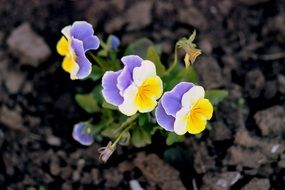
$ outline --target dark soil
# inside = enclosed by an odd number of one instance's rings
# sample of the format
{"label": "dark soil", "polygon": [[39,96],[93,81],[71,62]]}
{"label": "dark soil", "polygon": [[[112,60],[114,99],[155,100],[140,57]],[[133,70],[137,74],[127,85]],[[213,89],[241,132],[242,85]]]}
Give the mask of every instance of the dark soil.
{"label": "dark soil", "polygon": [[[0,180],[0,189],[25,189],[30,187],[50,189],[130,189],[130,184],[139,183],[144,189],[213,189],[217,190],[236,189],[252,190],[285,189],[285,35],[285,0],[222,0],[140,1],[126,0],[94,1],[90,0],[80,1],[34,0],[30,1],[20,0],[0,0]],[[89,147],[83,147],[73,140],[71,136],[73,123],[89,118],[76,104],[74,100],[75,93],[90,90],[91,82],[71,81],[68,75],[60,67],[61,57],[57,55],[55,48],[61,29],[76,20],[86,20],[93,24],[96,34],[105,39],[108,33],[117,34],[122,40],[123,46],[136,39],[146,37],[162,45],[163,59],[164,63],[170,60],[169,54],[173,51],[175,41],[181,37],[190,35],[195,27],[198,32],[198,45],[203,51],[203,55],[199,57],[195,66],[202,83],[207,89],[222,88],[229,90],[229,96],[215,111],[211,130],[207,130],[201,137],[187,136],[185,143],[168,148],[161,137],[154,137],[153,143],[144,149],[126,148],[119,148],[107,164],[100,164],[97,149],[103,145],[95,144]],[[24,29],[26,36],[18,35]]]}

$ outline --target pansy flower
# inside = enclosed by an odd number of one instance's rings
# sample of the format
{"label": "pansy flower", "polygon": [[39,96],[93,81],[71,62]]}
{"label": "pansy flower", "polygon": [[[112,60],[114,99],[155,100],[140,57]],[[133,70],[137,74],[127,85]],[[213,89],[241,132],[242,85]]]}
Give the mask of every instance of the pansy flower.
{"label": "pansy flower", "polygon": [[83,79],[87,77],[91,73],[92,67],[91,62],[86,58],[85,52],[92,49],[98,49],[100,42],[97,36],[94,35],[94,31],[92,25],[84,21],[77,21],[73,23],[73,24],[62,29],[62,33],[63,35],[57,44],[57,50],[60,55],[64,56],[64,59],[62,63],[62,66],[65,71],[69,73],[72,80],[77,79]]}
{"label": "pansy flower", "polygon": [[102,84],[103,88],[102,92],[105,100],[112,105],[117,106],[122,113],[128,116],[134,115],[138,111],[142,113],[149,112],[155,108],[157,104],[157,99],[161,96],[163,91],[163,87],[162,82],[160,78],[156,73],[156,69],[155,64],[148,60],[144,60],[138,56],[134,55],[130,55],[122,58],[121,60],[124,65],[123,69],[115,72],[113,71],[109,71],[105,73],[102,79]]}
{"label": "pansy flower", "polygon": [[85,123],[79,123],[75,125],[74,126],[72,134],[72,137],[81,144],[86,146],[91,145],[94,141],[94,139],[89,125]]}
{"label": "pansy flower", "polygon": [[111,48],[116,50],[116,48],[117,50],[120,44],[120,41],[118,37],[114,35],[110,35],[109,40],[108,38],[109,42],[110,40]]}
{"label": "pansy flower", "polygon": [[191,134],[197,134],[201,132],[205,129],[207,120],[211,119],[213,112],[213,107],[209,100],[204,98],[205,92],[203,87],[195,85],[191,83],[185,82],[181,82],[172,89],[171,91],[164,93],[156,109],[155,113],[156,119],[159,125],[168,131],[174,131],[177,135],[182,135],[188,132]]}
{"label": "pansy flower", "polygon": [[187,38],[183,38],[178,41],[177,44],[178,48],[183,48],[186,53],[185,54],[184,61],[186,68],[193,64],[198,56],[202,54],[201,50],[196,48],[196,44],[194,43],[193,42],[196,36],[196,32],[194,29],[194,31],[188,39]]}

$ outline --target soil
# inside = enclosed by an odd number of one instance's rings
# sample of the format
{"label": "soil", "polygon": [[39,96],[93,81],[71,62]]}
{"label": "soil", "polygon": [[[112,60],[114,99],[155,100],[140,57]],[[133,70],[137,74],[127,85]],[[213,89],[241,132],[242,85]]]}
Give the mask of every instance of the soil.
{"label": "soil", "polygon": [[[0,0],[0,152],[0,189],[26,189],[31,187],[49,189],[125,189],[141,187],[145,189],[211,189],[218,190],[285,189],[285,63],[285,0],[206,0],[156,1],[120,0],[101,1],[90,0],[80,1],[34,0],[30,1],[20,0]],[[185,142],[171,147],[165,146],[163,137],[155,136],[151,145],[141,149],[129,147],[119,148],[106,165],[98,161],[98,148],[103,145],[96,143],[89,147],[81,146],[71,138],[72,125],[78,121],[88,119],[88,115],[75,104],[74,93],[87,91],[92,88],[92,82],[71,81],[68,76],[60,67],[61,57],[55,52],[55,45],[60,36],[60,29],[76,20],[86,20],[94,25],[96,34],[105,39],[110,32],[120,37],[123,46],[136,39],[146,37],[162,45],[162,61],[168,62],[176,40],[191,33],[195,27],[198,33],[198,45],[203,51],[203,55],[198,58],[195,67],[200,76],[201,84],[207,88],[226,88],[229,92],[229,97],[215,110],[214,117],[211,122],[212,128],[203,133],[201,137],[187,136]]]}

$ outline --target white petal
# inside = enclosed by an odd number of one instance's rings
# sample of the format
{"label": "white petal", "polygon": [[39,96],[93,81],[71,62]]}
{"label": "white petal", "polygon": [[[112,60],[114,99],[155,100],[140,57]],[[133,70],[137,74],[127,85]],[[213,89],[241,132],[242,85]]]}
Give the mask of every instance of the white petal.
{"label": "white petal", "polygon": [[134,83],[138,86],[140,86],[148,77],[155,76],[156,74],[156,68],[153,62],[152,62],[148,60],[144,60],[141,62],[141,66],[139,67],[134,68],[133,73],[133,77]]}
{"label": "white petal", "polygon": [[71,39],[70,33],[71,27],[71,25],[67,25],[69,26],[64,27],[61,31],[64,36],[68,39]]}
{"label": "white petal", "polygon": [[204,98],[205,92],[203,87],[199,86],[194,86],[184,94],[182,98],[182,107],[189,109],[191,109],[191,108],[199,99]]}
{"label": "white petal", "polygon": [[135,98],[138,92],[138,88],[133,84],[131,84],[124,92],[123,98],[124,100],[122,104],[118,107],[120,111],[124,114],[128,116],[134,115],[137,111],[138,110],[136,105],[135,102]]}
{"label": "white petal", "polygon": [[187,131],[187,118],[189,111],[188,109],[182,108],[176,113],[176,118],[174,124],[174,132],[179,135],[182,135],[186,133]]}

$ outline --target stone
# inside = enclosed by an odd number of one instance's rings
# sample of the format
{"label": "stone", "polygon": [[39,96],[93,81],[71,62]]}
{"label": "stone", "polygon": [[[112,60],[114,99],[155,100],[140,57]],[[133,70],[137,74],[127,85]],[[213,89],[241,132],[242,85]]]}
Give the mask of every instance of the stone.
{"label": "stone", "polygon": [[241,148],[236,146],[233,146],[229,148],[228,151],[226,158],[223,160],[224,164],[229,165],[238,165],[242,167],[257,168],[261,167],[259,166],[268,162],[267,157],[259,151],[253,151]]}
{"label": "stone", "polygon": [[267,2],[270,0],[239,0],[240,3],[246,5],[248,5],[249,6],[258,4]]}
{"label": "stone", "polygon": [[39,63],[44,61],[51,55],[51,51],[47,44],[45,42],[43,38],[34,32],[29,23],[22,23],[21,25],[14,29],[10,35],[9,36],[7,40],[8,47],[11,53],[20,60],[21,63],[30,65],[36,67],[40,64]]}
{"label": "stone", "polygon": [[110,169],[105,170],[103,174],[104,178],[106,179],[105,186],[106,187],[113,187],[113,188],[118,186],[123,180],[123,176],[122,174],[118,172],[118,170],[114,168],[110,168]]}
{"label": "stone", "polygon": [[14,94],[18,93],[23,85],[25,80],[25,75],[22,73],[18,71],[14,70],[15,71],[9,71],[6,73],[4,73],[4,84],[7,89],[9,93]]}
{"label": "stone", "polygon": [[5,125],[11,129],[23,131],[27,131],[25,130],[27,129],[23,128],[23,119],[20,113],[15,110],[11,110],[4,106],[3,106],[0,112],[0,123],[4,124]]}
{"label": "stone", "polygon": [[60,174],[61,178],[65,180],[69,179],[70,177],[71,179],[72,173],[72,168],[69,166],[65,166],[67,167],[62,168]]}
{"label": "stone", "polygon": [[207,29],[208,27],[206,18],[204,16],[201,11],[199,11],[196,7],[192,6],[185,8],[179,10],[178,17],[178,21],[185,24],[192,26],[202,31]]}
{"label": "stone", "polygon": [[283,75],[278,75],[277,80],[278,89],[281,93],[285,94],[285,76]]}
{"label": "stone", "polygon": [[219,122],[213,123],[213,128],[214,129],[210,130],[210,136],[213,140],[214,141],[219,141],[228,140],[232,138],[232,134],[230,129],[221,121],[217,121]]}
{"label": "stone", "polygon": [[233,185],[242,177],[240,173],[238,172],[224,172],[220,174],[212,173],[207,173],[207,174],[203,176],[203,181],[210,189],[221,190],[228,190]]}
{"label": "stone", "polygon": [[85,172],[84,172],[82,177],[81,178],[80,182],[82,183],[80,184],[91,184],[92,183],[92,179],[89,173]]}
{"label": "stone", "polygon": [[253,137],[247,130],[243,128],[238,131],[237,132],[235,136],[235,143],[245,147],[254,147],[258,146],[260,142],[258,138],[257,137]]}
{"label": "stone", "polygon": [[259,111],[254,115],[254,118],[258,128],[260,129],[263,136],[277,136],[282,135],[283,132],[285,132],[284,125],[285,127],[285,112],[282,106],[274,106],[265,110]]}
{"label": "stone", "polygon": [[194,67],[196,68],[199,78],[200,76],[201,82],[206,89],[213,89],[217,88],[222,87],[225,85],[225,82],[223,78],[221,69],[217,61],[213,57],[209,56],[200,56],[202,57],[198,57],[196,62],[194,63]]}
{"label": "stone", "polygon": [[264,96],[266,99],[270,99],[274,97],[275,97],[275,96],[277,92],[277,82],[274,80],[270,80],[272,81],[267,81],[265,84],[264,92]]}
{"label": "stone", "polygon": [[249,183],[244,186],[241,190],[268,190],[270,189],[270,184],[269,179],[265,179],[253,178]]}
{"label": "stone", "polygon": [[127,10],[126,14],[124,16],[124,20],[125,18],[128,25],[127,28],[129,30],[137,30],[145,27],[149,25],[150,24],[152,19],[151,10],[153,3],[150,1],[138,1],[140,2],[136,3],[128,9]]}
{"label": "stone", "polygon": [[53,146],[60,146],[61,145],[61,141],[60,138],[57,137],[52,135],[49,135],[47,138],[48,145],[49,144]]}
{"label": "stone", "polygon": [[91,171],[91,176],[93,183],[93,184],[97,185],[102,181],[99,170],[95,168],[94,167]]}
{"label": "stone", "polygon": [[255,69],[250,71],[246,74],[245,81],[245,89],[250,97],[252,98],[256,98],[260,96],[261,93],[264,88],[265,84],[265,79],[262,73],[259,69]]}

